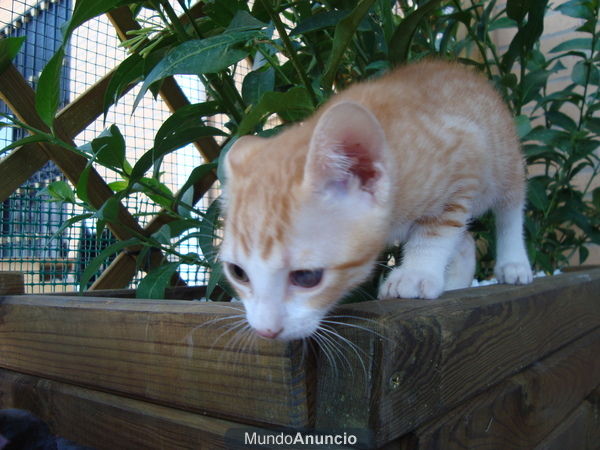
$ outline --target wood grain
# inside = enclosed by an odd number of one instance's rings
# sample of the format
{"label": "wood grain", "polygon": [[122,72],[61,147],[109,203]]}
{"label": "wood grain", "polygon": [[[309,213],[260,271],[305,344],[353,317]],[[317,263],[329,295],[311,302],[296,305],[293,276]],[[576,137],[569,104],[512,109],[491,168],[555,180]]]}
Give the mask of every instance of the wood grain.
{"label": "wood grain", "polygon": [[262,340],[238,342],[235,333],[228,333],[223,320],[227,316],[240,313],[239,306],[183,301],[155,301],[42,296],[9,296],[0,299],[0,367],[7,369],[161,404],[176,408],[249,422],[299,427],[309,423],[306,365],[296,343],[273,343]]}
{"label": "wood grain", "polygon": [[24,294],[24,277],[23,273],[17,272],[0,272],[0,295],[20,294]]}
{"label": "wood grain", "polygon": [[587,440],[588,431],[591,426],[598,427],[598,420],[594,418],[595,412],[592,407],[588,402],[583,402],[580,406],[573,411],[562,423],[557,426],[555,430],[534,448],[537,450],[564,450],[568,449],[587,450],[595,450],[599,448],[600,444],[599,440],[591,441]]}
{"label": "wood grain", "polygon": [[[503,285],[449,292],[436,301],[387,300],[349,305],[338,309],[337,314],[362,317],[354,321],[375,330],[376,334],[341,326],[337,327],[341,335],[352,340],[360,349],[366,371],[364,376],[361,370],[334,370],[326,372],[318,379],[316,422],[320,428],[343,428],[350,427],[369,428],[375,431],[379,445],[393,440],[451,409],[600,326],[600,270],[595,270],[540,279],[527,286],[511,286]],[[318,363],[321,367],[329,364],[323,351]]]}
{"label": "wood grain", "polygon": [[[402,439],[398,446],[405,449],[448,448],[497,448],[508,449],[533,448],[567,420],[572,411],[578,407],[600,382],[600,335],[600,329],[597,329],[516,375],[505,380],[439,417],[433,419]],[[564,448],[585,448],[586,434],[581,432],[578,445]]]}
{"label": "wood grain", "polygon": [[7,156],[0,160],[0,180],[3,180],[0,184],[0,203],[9,198],[12,194],[48,161],[48,156],[39,150],[38,146],[34,144],[31,144],[15,149]]}
{"label": "wood grain", "polygon": [[90,446],[99,450],[132,449],[213,449],[227,448],[223,439],[227,431],[240,425],[235,423],[107,393],[0,369],[0,408],[16,408],[30,411],[48,424],[53,433],[82,445]]}

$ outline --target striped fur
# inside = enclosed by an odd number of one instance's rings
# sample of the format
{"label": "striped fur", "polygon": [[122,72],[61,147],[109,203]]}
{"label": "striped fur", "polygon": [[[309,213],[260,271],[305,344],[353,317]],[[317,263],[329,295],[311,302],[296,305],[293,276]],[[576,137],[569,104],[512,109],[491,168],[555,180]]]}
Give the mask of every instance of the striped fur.
{"label": "striped fur", "polygon": [[[433,60],[400,68],[377,80],[360,83],[333,97],[312,117],[271,138],[243,137],[236,142],[225,159],[227,180],[224,197],[225,225],[221,254],[229,278],[246,307],[248,322],[260,335],[285,339],[302,338],[314,333],[323,317],[344,294],[368,277],[378,255],[387,245],[404,243],[404,259],[381,286],[380,297],[406,297],[437,298],[445,288],[466,287],[474,269],[474,244],[466,230],[469,220],[492,208],[498,217],[498,259],[495,273],[503,282],[526,283],[532,279],[522,236],[525,179],[522,159],[511,116],[487,80],[458,65]],[[324,269],[319,285],[305,289],[290,282],[291,271]],[[247,274],[249,281],[244,282],[231,275],[234,264]]]}

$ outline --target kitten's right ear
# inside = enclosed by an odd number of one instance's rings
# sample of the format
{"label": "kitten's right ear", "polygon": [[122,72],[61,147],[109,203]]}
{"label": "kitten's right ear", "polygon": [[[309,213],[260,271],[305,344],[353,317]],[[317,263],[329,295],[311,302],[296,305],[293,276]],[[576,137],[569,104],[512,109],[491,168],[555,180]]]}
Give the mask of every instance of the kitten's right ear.
{"label": "kitten's right ear", "polygon": [[387,192],[386,153],[387,146],[384,132],[377,118],[366,108],[360,104],[350,101],[344,101],[334,105],[324,112],[318,121],[312,136],[305,170],[307,183],[318,191],[330,191],[348,193],[358,190],[368,193],[375,199],[384,200]]}
{"label": "kitten's right ear", "polygon": [[258,143],[264,139],[258,136],[246,135],[237,139],[226,152],[223,159],[223,163],[225,176],[227,178],[235,174],[243,173],[244,167],[247,167],[250,160],[253,156]]}

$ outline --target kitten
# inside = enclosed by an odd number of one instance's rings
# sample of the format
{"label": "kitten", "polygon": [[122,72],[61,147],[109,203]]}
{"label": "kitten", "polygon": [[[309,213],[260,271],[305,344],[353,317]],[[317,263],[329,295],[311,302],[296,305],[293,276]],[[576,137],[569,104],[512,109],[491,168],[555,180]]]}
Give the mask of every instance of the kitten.
{"label": "kitten", "polygon": [[379,254],[389,245],[403,243],[403,262],[393,269],[380,288],[379,298],[436,298],[445,290],[470,286],[475,268],[475,245],[466,228],[469,220],[493,208],[497,226],[497,258],[495,274],[502,283],[527,284],[533,279],[522,235],[525,190],[524,166],[511,115],[487,80],[460,65],[438,61],[428,61],[402,67],[376,80],[359,83],[334,96],[307,121],[291,126],[273,138],[241,137],[224,157],[226,184],[224,194],[225,226],[220,255],[228,278],[245,305],[248,323],[261,337],[288,340],[310,336],[339,299],[368,277]]}

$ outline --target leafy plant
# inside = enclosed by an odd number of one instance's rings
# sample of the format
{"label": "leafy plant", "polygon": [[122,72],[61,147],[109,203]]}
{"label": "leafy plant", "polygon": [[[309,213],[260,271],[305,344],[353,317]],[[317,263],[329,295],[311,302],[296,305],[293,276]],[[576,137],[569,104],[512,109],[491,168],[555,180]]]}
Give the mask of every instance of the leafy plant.
{"label": "leafy plant", "polygon": [[[571,0],[555,8],[562,14],[583,20],[579,32],[585,35],[562,43],[545,55],[538,48],[548,0],[508,0],[505,8],[498,8],[495,0],[480,3],[475,0],[425,0],[421,1],[361,0],[298,1],[258,0],[251,4],[237,0],[211,0],[204,2],[201,17],[194,17],[188,1],[177,0],[180,17],[168,0],[120,1],[77,0],[71,21],[63,28],[65,43],[43,71],[36,95],[36,109],[51,129],[58,105],[58,78],[69,36],[75,28],[91,18],[119,6],[128,6],[134,15],[149,9],[154,15],[123,44],[132,54],[118,66],[105,94],[104,107],[106,111],[132,83],[142,83],[137,102],[148,90],[155,92],[165,78],[175,74],[196,74],[205,85],[210,100],[178,110],[157,132],[153,146],[134,162],[127,161],[124,140],[114,124],[92,142],[74,149],[50,133],[28,127],[13,118],[11,126],[23,126],[31,131],[30,141],[49,140],[88,158],[89,164],[105,165],[123,179],[111,185],[115,195],[97,210],[88,203],[86,170],[75,187],[52,185],[49,190],[56,200],[78,203],[85,212],[64,225],[95,216],[99,229],[117,219],[118,201],[140,192],[160,206],[171,221],[151,236],[138,235],[129,241],[116,243],[101,253],[99,260],[126,248],[136,248],[141,268],[154,248],[171,256],[151,271],[139,285],[139,296],[160,297],[180,263],[200,264],[210,269],[209,294],[218,284],[226,289],[215,254],[219,223],[217,203],[204,213],[193,206],[193,185],[218,168],[218,159],[195,169],[179,193],[172,193],[160,180],[163,157],[200,137],[222,136],[224,153],[238,136],[249,133],[274,134],[288,123],[304,119],[334,92],[356,81],[381,74],[393,66],[433,55],[459,60],[484,72],[496,85],[515,115],[530,173],[526,231],[531,259],[538,269],[549,271],[566,264],[575,252],[582,263],[587,257],[586,244],[599,242],[600,189],[591,187],[599,169],[597,150],[600,121],[597,117],[599,79],[598,0]],[[473,225],[482,251],[479,277],[488,275],[493,254],[493,225],[487,216]],[[491,35],[497,29],[513,29],[515,34],[506,52],[498,50]],[[550,92],[549,79],[570,69],[572,82],[558,92]],[[197,238],[202,242],[198,253],[180,254],[177,249],[184,240]],[[203,120],[216,114],[227,116],[226,130],[208,127]],[[233,80],[243,60],[251,65],[240,86]],[[92,262],[82,281],[88,280],[100,263]],[[279,123],[274,128],[270,119],[275,115]]]}

